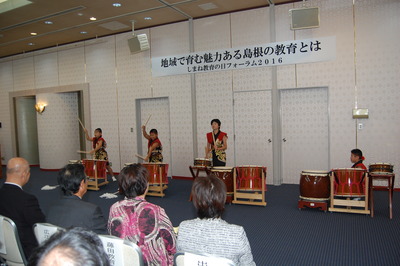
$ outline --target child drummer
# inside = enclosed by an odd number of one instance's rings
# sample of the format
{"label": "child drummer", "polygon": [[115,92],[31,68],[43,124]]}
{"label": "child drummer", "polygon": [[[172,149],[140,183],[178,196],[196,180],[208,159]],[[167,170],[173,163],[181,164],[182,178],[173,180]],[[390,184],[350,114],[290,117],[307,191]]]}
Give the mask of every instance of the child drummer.
{"label": "child drummer", "polygon": [[367,170],[367,168],[363,163],[363,162],[365,159],[365,157],[363,155],[361,150],[359,149],[354,149],[352,150],[351,151],[351,155],[350,159],[353,164],[352,168],[360,168],[366,170]]}
{"label": "child drummer", "polygon": [[155,128],[150,130],[150,134],[147,134],[145,125],[142,126],[142,131],[143,135],[148,141],[148,151],[147,155],[144,160],[150,162],[154,163],[159,162],[163,162],[162,150],[162,146],[161,142],[158,137],[158,132]]}
{"label": "child drummer", "polygon": [[111,176],[113,181],[116,181],[113,171],[108,160],[108,155],[105,149],[107,145],[107,144],[103,137],[102,136],[102,132],[101,128],[99,128],[95,129],[93,138],[89,136],[88,132],[86,128],[84,128],[85,136],[86,134],[86,139],[93,142],[93,150],[90,151],[90,154],[94,155],[94,159],[99,160],[105,160],[107,161],[106,166],[108,172]]}

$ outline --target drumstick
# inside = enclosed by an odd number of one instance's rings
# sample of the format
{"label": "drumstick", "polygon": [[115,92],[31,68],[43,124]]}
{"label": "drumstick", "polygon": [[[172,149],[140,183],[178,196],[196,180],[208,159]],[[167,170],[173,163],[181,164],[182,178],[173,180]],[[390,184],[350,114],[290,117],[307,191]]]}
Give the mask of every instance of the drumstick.
{"label": "drumstick", "polygon": [[88,154],[91,152],[83,151],[78,150],[77,153],[81,153]]}
{"label": "drumstick", "polygon": [[145,160],[145,157],[138,154],[135,154],[135,156],[143,160]]}
{"label": "drumstick", "polygon": [[[214,133],[213,129],[212,131],[213,143],[214,147],[216,144]],[[215,150],[215,147],[214,148]]]}
{"label": "drumstick", "polygon": [[146,126],[152,115],[153,114],[150,114],[147,120],[144,125],[145,126]]}
{"label": "drumstick", "polygon": [[83,129],[84,131],[85,129],[85,128],[83,124],[79,118],[78,116],[78,120]]}

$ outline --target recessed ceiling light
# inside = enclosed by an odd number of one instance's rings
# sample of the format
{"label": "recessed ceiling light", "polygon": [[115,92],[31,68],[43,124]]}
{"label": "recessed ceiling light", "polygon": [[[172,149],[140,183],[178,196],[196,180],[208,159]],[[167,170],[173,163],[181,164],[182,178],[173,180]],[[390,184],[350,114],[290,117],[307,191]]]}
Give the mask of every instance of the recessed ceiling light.
{"label": "recessed ceiling light", "polygon": [[32,36],[36,36],[38,34],[36,32],[32,32],[30,33]]}
{"label": "recessed ceiling light", "polygon": [[81,31],[80,34],[87,34],[87,32],[85,31]]}
{"label": "recessed ceiling light", "polygon": [[35,44],[31,42],[32,43],[28,43],[29,47],[30,46],[36,45]]}
{"label": "recessed ceiling light", "polygon": [[121,7],[121,4],[119,3],[113,3],[113,6],[116,7]]}
{"label": "recessed ceiling light", "polygon": [[151,17],[144,17],[144,20],[151,20],[153,18]]}
{"label": "recessed ceiling light", "polygon": [[91,17],[90,20],[94,21],[97,20],[95,17]]}
{"label": "recessed ceiling light", "polygon": [[215,9],[219,7],[217,6],[213,3],[209,2],[211,3],[207,3],[199,5],[198,5],[201,9],[206,10],[204,11]]}
{"label": "recessed ceiling light", "polygon": [[54,23],[51,21],[45,21],[44,23],[48,25],[50,25]]}

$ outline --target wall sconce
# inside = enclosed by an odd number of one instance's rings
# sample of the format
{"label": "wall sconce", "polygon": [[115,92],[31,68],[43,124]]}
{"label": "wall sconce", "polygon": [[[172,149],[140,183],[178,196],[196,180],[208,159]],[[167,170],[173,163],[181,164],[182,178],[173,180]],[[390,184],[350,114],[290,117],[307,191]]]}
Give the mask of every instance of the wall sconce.
{"label": "wall sconce", "polygon": [[35,104],[35,108],[38,113],[41,114],[45,111],[45,109],[46,105],[44,104]]}

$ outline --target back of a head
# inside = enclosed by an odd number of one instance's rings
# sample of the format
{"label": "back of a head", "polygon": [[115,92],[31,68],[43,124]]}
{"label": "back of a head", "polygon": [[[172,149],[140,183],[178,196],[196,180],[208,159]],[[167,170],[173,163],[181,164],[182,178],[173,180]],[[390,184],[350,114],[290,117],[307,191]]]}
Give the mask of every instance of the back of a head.
{"label": "back of a head", "polygon": [[67,265],[70,266],[106,266],[110,265],[108,257],[104,250],[102,242],[96,233],[77,227],[66,231],[60,231],[51,236],[50,238],[36,249],[30,258],[28,265],[49,266]]}
{"label": "back of a head", "polygon": [[8,161],[6,170],[7,178],[8,181],[20,183],[19,181],[23,182],[20,180],[24,173],[26,173],[30,171],[29,163],[23,158],[21,157],[14,157],[16,158],[12,158]]}
{"label": "back of a head", "polygon": [[225,184],[222,180],[217,177],[213,175],[208,175],[210,176],[195,179],[192,187],[193,203],[197,211],[198,217],[202,219],[205,218],[220,218],[225,208],[226,194],[226,188]]}
{"label": "back of a head", "polygon": [[127,198],[133,198],[145,194],[148,184],[148,176],[149,174],[146,168],[140,164],[132,164],[123,168],[120,172],[118,180],[119,180],[119,186],[123,189],[124,193]]}
{"label": "back of a head", "polygon": [[58,183],[60,186],[62,190],[65,195],[72,195],[78,192],[82,180],[86,179],[86,175],[84,171],[84,166],[80,164],[68,164],[65,166],[59,171],[58,176]]}

